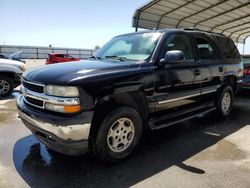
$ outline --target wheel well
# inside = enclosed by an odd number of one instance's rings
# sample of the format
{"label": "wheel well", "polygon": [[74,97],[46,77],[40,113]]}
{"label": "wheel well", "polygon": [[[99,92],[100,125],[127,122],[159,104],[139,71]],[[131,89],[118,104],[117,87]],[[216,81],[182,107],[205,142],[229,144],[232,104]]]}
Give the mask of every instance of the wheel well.
{"label": "wheel well", "polygon": [[232,88],[234,92],[235,93],[236,93],[237,87],[237,78],[234,76],[227,76],[224,80],[223,86],[224,85],[230,85]]}
{"label": "wheel well", "polygon": [[148,115],[148,108],[145,96],[144,96],[143,92],[127,92],[125,93],[121,93],[103,97],[104,98],[99,99],[96,105],[95,110],[93,117],[92,124],[91,133],[95,132],[95,131],[106,116],[106,115],[114,109],[123,106],[125,106],[133,108],[138,111],[142,119],[144,125],[147,125]]}

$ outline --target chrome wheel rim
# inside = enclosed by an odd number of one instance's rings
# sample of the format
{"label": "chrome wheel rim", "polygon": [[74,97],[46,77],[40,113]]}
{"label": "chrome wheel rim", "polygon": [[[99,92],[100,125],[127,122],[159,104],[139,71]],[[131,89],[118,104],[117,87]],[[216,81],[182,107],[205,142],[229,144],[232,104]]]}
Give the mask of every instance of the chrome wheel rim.
{"label": "chrome wheel rim", "polygon": [[108,132],[107,141],[107,143],[111,151],[118,153],[123,151],[127,149],[133,141],[135,133],[134,129],[134,125],[132,121],[130,119],[126,118],[120,118],[111,126]]}
{"label": "chrome wheel rim", "polygon": [[225,92],[222,99],[221,110],[222,108],[223,113],[227,113],[230,108],[231,104],[231,94],[229,92]]}
{"label": "chrome wheel rim", "polygon": [[8,93],[9,89],[10,89],[10,85],[9,82],[8,82],[5,80],[0,80],[0,95],[4,95],[4,94]]}

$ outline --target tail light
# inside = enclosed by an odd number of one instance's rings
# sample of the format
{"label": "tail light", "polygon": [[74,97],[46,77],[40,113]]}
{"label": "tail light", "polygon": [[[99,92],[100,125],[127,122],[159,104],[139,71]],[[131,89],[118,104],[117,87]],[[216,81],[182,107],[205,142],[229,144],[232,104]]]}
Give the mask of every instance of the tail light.
{"label": "tail light", "polygon": [[250,69],[244,69],[243,74],[246,75],[250,75]]}

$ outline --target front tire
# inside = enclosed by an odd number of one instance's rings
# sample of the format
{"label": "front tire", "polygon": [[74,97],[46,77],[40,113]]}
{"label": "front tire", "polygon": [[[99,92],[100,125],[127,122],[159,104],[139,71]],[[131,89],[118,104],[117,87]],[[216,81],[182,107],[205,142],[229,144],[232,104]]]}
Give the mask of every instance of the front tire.
{"label": "front tire", "polygon": [[0,76],[0,97],[4,97],[10,94],[13,90],[13,83],[11,78],[9,77],[4,76]]}
{"label": "front tire", "polygon": [[219,96],[219,98],[217,102],[217,110],[221,116],[225,117],[229,116],[230,112],[231,112],[234,100],[234,93],[231,86],[227,86],[223,88]]}
{"label": "front tire", "polygon": [[141,118],[138,112],[132,108],[126,107],[119,107],[111,112],[105,117],[92,140],[91,148],[93,152],[96,156],[102,160],[112,162],[118,162],[124,159],[130,155],[135,149],[138,145],[141,138],[142,134],[143,127]]}

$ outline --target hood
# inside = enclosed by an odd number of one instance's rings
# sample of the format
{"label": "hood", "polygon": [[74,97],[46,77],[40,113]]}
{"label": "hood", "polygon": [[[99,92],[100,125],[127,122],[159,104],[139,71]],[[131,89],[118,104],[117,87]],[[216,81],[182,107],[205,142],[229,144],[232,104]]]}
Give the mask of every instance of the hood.
{"label": "hood", "polygon": [[18,66],[25,64],[19,61],[8,59],[0,59],[0,64],[4,64]]}
{"label": "hood", "polygon": [[102,77],[105,75],[113,75],[118,73],[120,74],[126,72],[133,72],[133,70],[138,71],[140,68],[140,64],[137,64],[134,62],[125,61],[121,62],[104,60],[106,61],[92,60],[83,60],[85,61],[71,62],[61,63],[49,65],[33,70],[27,71],[23,74],[23,78],[28,81],[47,84],[64,85],[73,85],[82,80],[90,80],[95,77]]}

